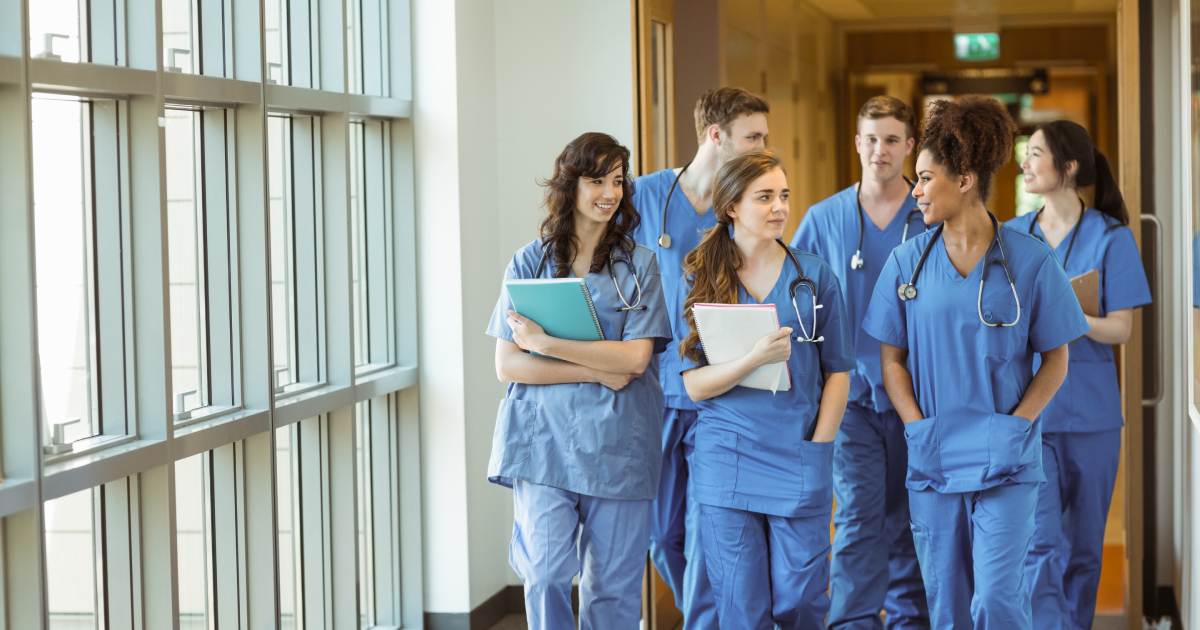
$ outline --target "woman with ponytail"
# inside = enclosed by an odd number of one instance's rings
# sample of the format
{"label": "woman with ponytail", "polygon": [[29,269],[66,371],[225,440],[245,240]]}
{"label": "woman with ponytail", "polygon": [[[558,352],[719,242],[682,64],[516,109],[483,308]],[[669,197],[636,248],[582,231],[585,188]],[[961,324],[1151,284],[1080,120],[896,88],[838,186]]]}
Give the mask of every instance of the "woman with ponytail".
{"label": "woman with ponytail", "polygon": [[[1034,628],[1091,628],[1100,578],[1105,526],[1118,468],[1122,421],[1120,394],[1112,345],[1125,343],[1131,333],[1133,309],[1151,303],[1151,294],[1123,200],[1105,156],[1096,149],[1085,128],[1067,120],[1045,124],[1030,138],[1027,157],[1022,164],[1026,191],[1044,196],[1044,208],[1011,221],[1007,225],[1045,240],[1055,251],[1057,259],[1071,278],[1096,270],[1099,277],[1099,313],[1086,316],[1091,332],[1071,345],[1068,378],[1041,415],[1043,467],[1048,480],[1040,489],[1037,506],[1036,528],[1026,565],[1026,585],[1031,593]],[[1091,208],[1083,199],[1092,197]]]}
{"label": "woman with ponytail", "polygon": [[[960,102],[938,101],[931,106],[916,164],[917,182],[912,193],[927,225],[942,224],[895,247],[878,280],[862,329],[881,342],[882,377],[889,397],[903,423],[908,452],[907,478],[911,527],[928,600],[931,626],[936,629],[1028,630],[1032,627],[1030,602],[1024,579],[1026,552],[1034,532],[1036,504],[1043,476],[1039,416],[1067,376],[1068,344],[1089,331],[1066,275],[1049,247],[1024,231],[1000,224],[985,206],[994,176],[1010,157],[1017,129],[1003,105],[991,97],[966,96]],[[1035,374],[1034,363],[1039,357],[1043,367]]]}
{"label": "woman with ponytail", "polygon": [[[823,629],[830,602],[828,595],[833,444],[847,403],[850,370],[855,367],[852,337],[837,279],[828,265],[817,256],[790,249],[780,240],[789,215],[787,180],[778,154],[765,148],[737,156],[721,166],[714,185],[713,206],[718,223],[684,259],[684,277],[676,297],[680,316],[675,322],[684,388],[698,408],[691,484],[700,509],[701,542],[722,628]],[[728,363],[709,365],[694,322],[695,304],[772,304],[778,314],[781,330],[764,335],[746,356]],[[785,362],[789,389],[775,392],[738,385],[760,366]]]}

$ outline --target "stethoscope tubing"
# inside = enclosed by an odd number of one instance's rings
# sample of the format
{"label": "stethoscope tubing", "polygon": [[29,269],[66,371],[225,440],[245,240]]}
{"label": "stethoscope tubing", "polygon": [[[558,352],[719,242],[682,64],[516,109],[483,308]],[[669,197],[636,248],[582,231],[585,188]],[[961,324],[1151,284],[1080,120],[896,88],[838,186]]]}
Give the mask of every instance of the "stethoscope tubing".
{"label": "stethoscope tubing", "polygon": [[[636,310],[648,310],[648,306],[641,305],[642,297],[642,286],[632,261],[626,257],[616,258],[610,249],[608,265],[617,295],[624,306],[613,309],[617,312]],[[636,297],[635,302],[631,305],[621,290],[616,275],[614,263],[624,263],[628,268],[630,274],[634,281]],[[543,250],[539,265],[534,275],[535,278],[539,277],[545,268],[549,250],[547,247]],[[618,249],[615,245],[613,250]]]}
{"label": "stethoscope tubing", "polygon": [[[1080,217],[1072,228],[1072,233],[1071,238],[1068,244],[1068,249],[1064,257],[1061,262],[1063,268],[1065,269],[1075,243],[1075,240],[1078,235],[1083,217],[1087,210],[1085,203],[1080,198],[1081,212]],[[1034,228],[1039,224],[1040,218],[1045,209],[1044,205],[1036,213],[1028,229],[1028,233],[1048,245],[1050,244],[1041,236],[1034,234]]]}
{"label": "stethoscope tubing", "polygon": [[[789,285],[789,293],[803,337],[798,334],[794,339],[798,342],[820,343],[824,340],[823,336],[815,337],[817,330],[816,311],[824,306],[817,303],[817,297],[815,293],[815,283],[804,275],[795,255],[787,245],[777,238],[776,242],[782,246],[795,266],[798,278]],[[797,285],[805,287],[811,293],[813,304],[813,321],[812,332],[807,331],[804,325],[803,320],[799,312],[796,294]]]}
{"label": "stethoscope tubing", "polygon": [[[852,257],[850,266],[852,270],[862,269],[865,262],[861,255],[862,245],[864,239],[865,229],[865,213],[861,201],[861,197],[862,179],[856,186],[856,205],[859,228],[858,242],[856,252]],[[908,212],[905,218],[904,230],[903,230],[901,243],[906,242],[910,223],[914,214],[920,214],[920,209],[913,209]],[[910,180],[905,176],[902,176],[904,180],[910,187],[910,196],[915,187],[915,183]]]}
{"label": "stethoscope tubing", "polygon": [[658,244],[665,249],[671,248],[671,239],[666,230],[666,216],[673,193],[678,184],[680,179],[692,162],[690,160],[680,171],[676,176],[672,184],[664,201],[661,215],[661,230]]}

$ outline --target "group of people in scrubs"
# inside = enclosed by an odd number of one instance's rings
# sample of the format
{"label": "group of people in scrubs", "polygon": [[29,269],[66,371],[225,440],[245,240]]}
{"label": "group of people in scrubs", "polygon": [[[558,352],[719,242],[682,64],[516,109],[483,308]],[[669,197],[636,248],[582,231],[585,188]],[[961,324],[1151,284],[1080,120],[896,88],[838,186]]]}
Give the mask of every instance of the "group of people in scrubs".
{"label": "group of people in scrubs", "polygon": [[[686,166],[630,179],[629,151],[606,134],[587,133],[569,143],[554,163],[538,238],[514,254],[505,279],[584,278],[606,340],[574,341],[552,337],[514,308],[503,288],[487,332],[496,338],[497,377],[511,384],[498,413],[488,479],[513,489],[515,518],[509,561],[523,582],[529,628],[573,628],[572,579],[579,576],[579,627],[589,629],[638,628],[646,551],[674,594],[686,628],[1090,628],[1099,580],[1103,530],[1116,473],[1122,426],[1113,350],[1130,336],[1132,309],[1150,303],[1149,291],[1121,196],[1106,161],[1081,126],[1068,122],[1047,123],[1032,136],[1022,165],[1026,191],[1044,196],[1043,209],[1002,224],[986,207],[993,177],[1011,156],[1017,127],[998,100],[972,96],[933,103],[918,139],[913,109],[893,97],[873,97],[860,109],[854,145],[863,166],[860,182],[809,208],[789,246],[782,238],[790,216],[788,178],[779,155],[767,147],[769,104],[743,89],[719,87],[702,95],[695,108],[698,153]],[[692,311],[695,304],[773,305],[780,324],[739,361],[709,365]],[[1069,280],[1095,269],[1100,277],[1099,315],[1085,316]],[[739,386],[756,369],[784,362],[788,387],[775,391]],[[916,151],[915,180],[904,176],[904,163]]]}

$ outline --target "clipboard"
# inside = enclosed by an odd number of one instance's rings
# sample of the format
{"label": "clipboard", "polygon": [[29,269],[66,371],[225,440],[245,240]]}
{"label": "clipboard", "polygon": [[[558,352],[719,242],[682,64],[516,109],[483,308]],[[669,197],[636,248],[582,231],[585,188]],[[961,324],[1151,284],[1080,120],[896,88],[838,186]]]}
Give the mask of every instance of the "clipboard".
{"label": "clipboard", "polygon": [[1070,278],[1070,282],[1081,307],[1084,313],[1089,316],[1099,317],[1099,274],[1097,269],[1093,269],[1080,275]]}

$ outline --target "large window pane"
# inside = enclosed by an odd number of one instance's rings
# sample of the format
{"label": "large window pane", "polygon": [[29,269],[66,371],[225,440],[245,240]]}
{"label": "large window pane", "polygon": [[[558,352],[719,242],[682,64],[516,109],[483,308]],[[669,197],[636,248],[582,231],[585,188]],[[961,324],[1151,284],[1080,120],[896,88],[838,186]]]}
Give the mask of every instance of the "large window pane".
{"label": "large window pane", "polygon": [[288,13],[288,0],[264,0],[264,14],[265,26],[264,33],[267,67],[266,83],[289,84],[288,49],[289,44]]}
{"label": "large window pane", "polygon": [[45,502],[46,581],[49,587],[48,598],[50,630],[99,630],[103,628],[103,600],[101,586],[103,582],[102,546],[100,542],[99,509],[101,489],[94,488]]}
{"label": "large window pane", "polygon": [[163,61],[164,69],[169,72],[198,73],[199,65],[196,61],[200,50],[198,38],[194,36],[197,32],[196,0],[163,0]]}
{"label": "large window pane", "polygon": [[44,418],[48,437],[54,424],[79,419],[65,427],[66,442],[72,442],[101,432],[98,356],[101,349],[96,315],[95,214],[92,205],[92,114],[92,104],[75,100],[36,98],[32,101],[39,353]]}
{"label": "large window pane", "polygon": [[210,481],[211,453],[204,453],[175,462],[176,503],[176,526],[179,590],[179,616],[180,630],[211,630],[215,628],[215,617],[212,611],[211,597],[213,592],[213,538],[211,488]]}
{"label": "large window pane", "polygon": [[81,52],[87,48],[84,39],[88,31],[86,24],[86,9],[87,3],[82,0],[36,0],[28,3],[30,28],[30,52],[34,57],[57,59],[68,62],[87,61],[87,57]]}
{"label": "large window pane", "polygon": [[274,355],[275,387],[282,387],[298,381],[299,377],[295,370],[297,353],[295,329],[295,249],[292,204],[291,136],[289,118],[274,116],[268,119],[271,256],[272,347]]}
{"label": "large window pane", "polygon": [[204,254],[205,236],[204,205],[200,163],[200,116],[194,111],[167,110],[166,146],[167,152],[168,242],[171,313],[172,382],[175,396],[175,414],[181,415],[209,404],[209,370],[210,364],[206,296],[208,292]]}

